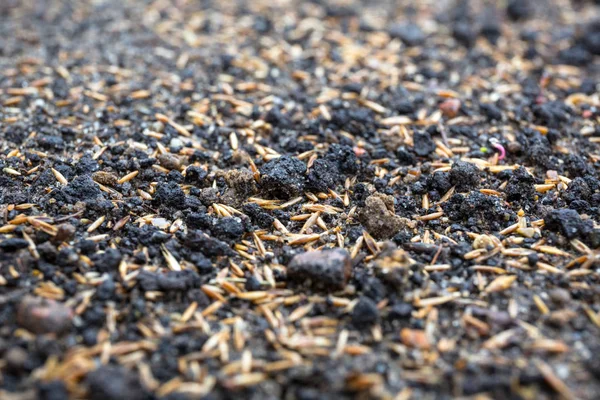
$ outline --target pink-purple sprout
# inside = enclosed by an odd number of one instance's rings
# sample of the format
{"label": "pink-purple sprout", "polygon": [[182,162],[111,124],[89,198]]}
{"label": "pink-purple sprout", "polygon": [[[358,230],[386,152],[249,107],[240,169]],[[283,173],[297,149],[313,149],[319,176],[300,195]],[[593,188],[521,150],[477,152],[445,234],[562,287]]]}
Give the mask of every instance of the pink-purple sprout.
{"label": "pink-purple sprout", "polygon": [[496,140],[490,140],[492,147],[499,151],[500,155],[499,154],[498,160],[502,160],[504,159],[506,155],[506,151],[503,145],[502,145]]}

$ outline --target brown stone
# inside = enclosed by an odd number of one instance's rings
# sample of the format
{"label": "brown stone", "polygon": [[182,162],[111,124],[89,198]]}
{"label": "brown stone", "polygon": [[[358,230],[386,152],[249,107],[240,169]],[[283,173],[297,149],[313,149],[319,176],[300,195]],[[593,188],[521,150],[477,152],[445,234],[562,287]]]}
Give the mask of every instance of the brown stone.
{"label": "brown stone", "polygon": [[17,321],[20,326],[36,334],[53,333],[59,334],[67,331],[71,326],[73,313],[71,309],[63,304],[53,300],[37,297],[29,296],[25,296],[21,301],[18,307],[17,314]]}
{"label": "brown stone", "polygon": [[548,293],[549,296],[552,301],[557,304],[560,305],[568,304],[570,302],[571,298],[569,291],[563,288],[552,288]]}
{"label": "brown stone", "polygon": [[427,335],[424,330],[421,330],[405,328],[401,330],[400,337],[403,344],[410,347],[426,350],[431,348],[431,344],[427,337]]}
{"label": "brown stone", "polygon": [[397,216],[394,211],[394,201],[392,196],[386,195],[380,193],[376,193],[365,199],[365,205],[359,213],[359,220],[365,229],[376,239],[389,239],[402,229],[414,227],[414,223],[408,219]]}
{"label": "brown stone", "polygon": [[456,116],[460,110],[461,104],[460,99],[450,98],[441,103],[439,107],[443,114],[448,117],[452,118]]}
{"label": "brown stone", "polygon": [[68,223],[59,224],[56,235],[51,239],[55,243],[61,243],[67,241],[68,241],[74,236],[76,232],[76,228],[72,225]]}
{"label": "brown stone", "polygon": [[115,174],[109,172],[103,171],[97,171],[99,172],[95,172],[92,176],[93,180],[103,185],[108,186],[113,186],[117,184],[118,178]]}
{"label": "brown stone", "polygon": [[338,249],[315,251],[311,251],[297,255],[292,259],[287,268],[287,273],[290,280],[308,285],[321,290],[336,290],[343,289],[346,285],[351,275],[352,270],[350,254],[344,249],[336,248]]}
{"label": "brown stone", "polygon": [[169,153],[160,154],[157,158],[161,166],[170,170],[179,170],[181,166],[181,161],[179,157],[173,154]]}

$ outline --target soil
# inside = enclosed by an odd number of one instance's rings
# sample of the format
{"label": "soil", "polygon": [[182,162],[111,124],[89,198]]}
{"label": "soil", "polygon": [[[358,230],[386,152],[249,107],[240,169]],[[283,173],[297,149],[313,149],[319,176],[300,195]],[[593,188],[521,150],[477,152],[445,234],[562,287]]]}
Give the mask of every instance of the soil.
{"label": "soil", "polygon": [[0,399],[388,399],[596,399],[600,390],[600,192],[600,6],[597,0],[504,1],[462,0],[399,2],[389,0],[233,1],[150,0],[28,1],[0,0],[0,351]]}

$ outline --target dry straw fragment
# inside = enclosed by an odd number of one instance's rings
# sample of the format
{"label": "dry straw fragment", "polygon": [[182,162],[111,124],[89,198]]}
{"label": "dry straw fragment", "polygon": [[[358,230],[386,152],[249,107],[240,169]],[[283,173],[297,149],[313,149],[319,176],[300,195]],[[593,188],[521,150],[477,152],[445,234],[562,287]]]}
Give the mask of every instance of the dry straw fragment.
{"label": "dry straw fragment", "polygon": [[511,275],[509,276],[500,276],[495,279],[485,288],[485,292],[489,293],[500,292],[508,289],[514,283],[517,278],[517,275]]}

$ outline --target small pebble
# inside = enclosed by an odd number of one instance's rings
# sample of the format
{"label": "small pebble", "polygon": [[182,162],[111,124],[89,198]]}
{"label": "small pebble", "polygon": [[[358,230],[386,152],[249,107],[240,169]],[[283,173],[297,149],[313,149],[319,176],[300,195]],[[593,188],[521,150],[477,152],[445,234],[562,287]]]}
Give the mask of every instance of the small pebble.
{"label": "small pebble", "polygon": [[342,289],[346,286],[351,274],[351,260],[348,252],[343,249],[333,249],[335,250],[311,251],[297,255],[292,259],[287,268],[287,273],[290,280],[309,284],[314,287],[329,290],[337,290]]}
{"label": "small pebble", "polygon": [[76,228],[72,225],[68,223],[63,223],[58,226],[57,232],[55,236],[53,238],[53,242],[56,243],[60,243],[69,241],[74,236],[76,232]]}
{"label": "small pebble", "polygon": [[92,176],[93,180],[103,185],[108,186],[112,186],[116,185],[119,178],[114,174],[109,172],[103,171],[96,171]]}
{"label": "small pebble", "polygon": [[173,170],[179,170],[181,166],[181,161],[179,157],[173,154],[169,153],[165,153],[158,156],[157,158],[161,166],[168,169]]}
{"label": "small pebble", "polygon": [[28,354],[26,350],[20,347],[12,347],[4,354],[3,358],[6,363],[7,369],[13,371],[17,372],[23,370],[28,358]]}
{"label": "small pebble", "polygon": [[460,100],[452,98],[450,98],[441,103],[439,107],[443,114],[448,117],[451,118],[455,117],[458,113],[460,109],[461,105],[461,104]]}
{"label": "small pebble", "polygon": [[20,326],[36,334],[53,333],[60,334],[69,330],[71,326],[73,313],[71,309],[63,304],[53,300],[38,297],[26,296],[21,301],[18,307],[17,314],[17,321]]}
{"label": "small pebble", "polygon": [[555,303],[559,305],[563,305],[568,303],[571,299],[571,296],[568,290],[561,288],[552,288],[548,293],[549,296],[551,300]]}
{"label": "small pebble", "polygon": [[368,232],[376,239],[387,239],[392,237],[402,229],[410,225],[410,223],[407,219],[396,215],[394,211],[394,197],[379,193],[375,193],[367,198],[365,202],[365,207],[359,211],[359,220]]}
{"label": "small pebble", "polygon": [[90,400],[139,400],[146,399],[147,396],[136,374],[122,367],[110,366],[102,366],[95,370],[89,373],[85,381],[89,389]]}
{"label": "small pebble", "polygon": [[402,343],[407,346],[425,350],[429,349],[432,346],[425,332],[422,330],[403,328],[400,334]]}

